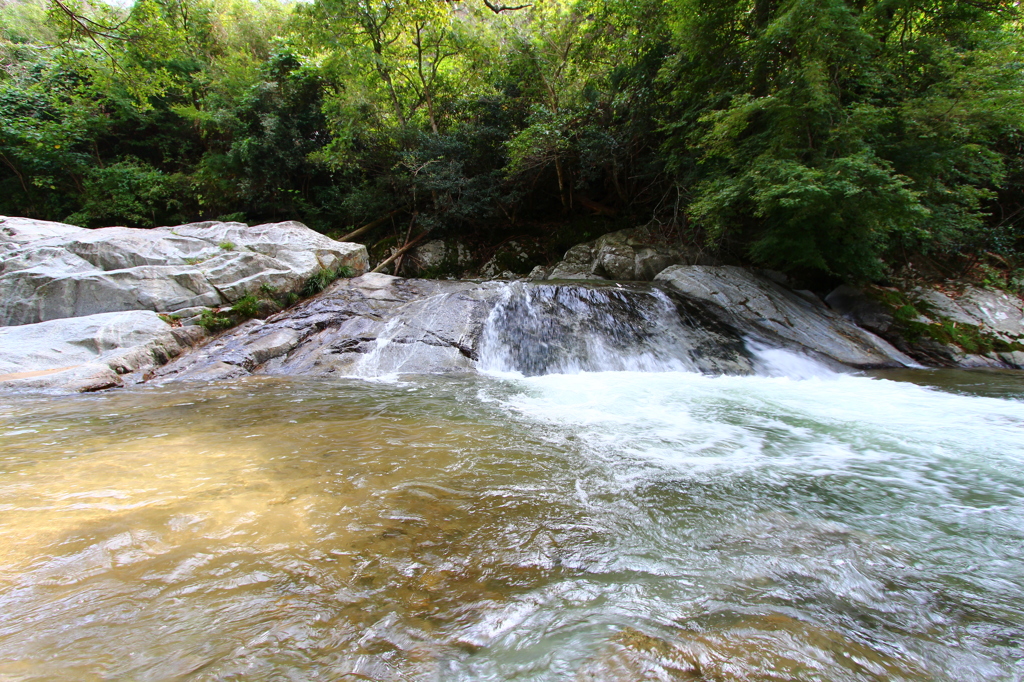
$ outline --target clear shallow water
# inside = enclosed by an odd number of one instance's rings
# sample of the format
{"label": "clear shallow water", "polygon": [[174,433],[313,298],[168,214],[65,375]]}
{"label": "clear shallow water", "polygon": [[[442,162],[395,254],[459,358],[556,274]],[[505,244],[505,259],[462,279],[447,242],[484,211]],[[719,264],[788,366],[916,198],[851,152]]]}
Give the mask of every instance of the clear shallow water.
{"label": "clear shallow water", "polygon": [[530,377],[420,377],[391,383],[248,380],[210,386],[180,386],[65,398],[10,396],[0,410],[0,680],[340,679],[425,680],[1024,680],[1024,404],[1016,375],[909,373],[886,379],[835,375],[804,379],[609,372]]}

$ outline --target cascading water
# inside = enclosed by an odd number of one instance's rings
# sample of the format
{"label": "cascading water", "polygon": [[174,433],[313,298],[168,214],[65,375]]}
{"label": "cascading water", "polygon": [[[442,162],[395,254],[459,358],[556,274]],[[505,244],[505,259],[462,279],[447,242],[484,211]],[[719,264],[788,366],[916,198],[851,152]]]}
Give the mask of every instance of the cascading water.
{"label": "cascading water", "polygon": [[693,371],[718,374],[743,374],[752,372],[751,361],[740,338],[681,301],[674,299],[661,289],[647,285],[533,284],[516,282],[508,286],[486,320],[480,340],[478,367],[485,372],[510,372],[528,376],[603,371]]}
{"label": "cascading water", "polygon": [[[649,285],[455,283],[447,292],[432,284],[381,281],[371,294],[314,306],[316,333],[276,357],[277,366],[297,374],[327,367],[318,377],[251,377],[69,397],[17,396],[0,404],[0,680],[16,682],[80,679],[170,680],[321,679],[620,682],[624,680],[720,680],[724,682],[979,682],[1024,680],[1024,447],[1024,384],[1019,373],[913,372],[886,375],[902,381],[832,373],[808,358],[741,335],[667,292]],[[409,372],[390,381],[338,381],[342,372],[368,377]],[[260,347],[267,349],[288,330],[268,323]],[[240,341],[210,362],[245,355]]]}

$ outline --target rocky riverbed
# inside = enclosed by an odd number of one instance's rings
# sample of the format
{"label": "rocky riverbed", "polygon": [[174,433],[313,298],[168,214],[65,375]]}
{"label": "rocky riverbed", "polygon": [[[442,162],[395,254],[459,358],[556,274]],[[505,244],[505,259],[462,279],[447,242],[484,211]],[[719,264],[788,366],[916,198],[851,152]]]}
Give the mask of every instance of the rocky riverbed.
{"label": "rocky riverbed", "polygon": [[[756,349],[783,348],[832,366],[860,369],[925,365],[1024,368],[1024,305],[1007,293],[968,288],[957,298],[936,289],[892,290],[843,286],[825,297],[788,287],[781,274],[699,263],[700,257],[656,243],[643,230],[617,232],[569,249],[563,262],[535,270],[522,281],[408,279],[370,273],[364,246],[334,241],[294,222],[259,225],[211,222],[143,230],[115,227],[94,230],[19,218],[1,218],[0,229],[0,387],[68,391],[100,390],[148,380],[214,380],[253,374],[332,376],[377,376],[394,373],[472,372],[483,368],[534,374],[549,371],[580,371],[619,356],[623,367],[666,366],[711,374],[758,373]],[[264,319],[253,319],[211,339],[199,322],[257,296],[295,299],[314,275],[324,273],[349,274],[320,294]],[[462,251],[432,243],[429,251]]]}

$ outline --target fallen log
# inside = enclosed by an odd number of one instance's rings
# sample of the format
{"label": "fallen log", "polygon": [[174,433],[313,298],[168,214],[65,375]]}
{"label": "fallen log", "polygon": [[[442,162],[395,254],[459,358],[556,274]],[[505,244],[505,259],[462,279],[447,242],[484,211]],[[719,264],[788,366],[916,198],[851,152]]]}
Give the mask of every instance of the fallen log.
{"label": "fallen log", "polygon": [[345,235],[334,241],[344,242],[359,236],[380,225],[405,209],[407,207],[401,207],[403,208],[396,209],[384,216]]}
{"label": "fallen log", "polygon": [[420,241],[429,234],[429,230],[427,230],[417,236],[407,243],[385,260],[376,266],[371,272],[379,272],[385,267],[416,245]]}

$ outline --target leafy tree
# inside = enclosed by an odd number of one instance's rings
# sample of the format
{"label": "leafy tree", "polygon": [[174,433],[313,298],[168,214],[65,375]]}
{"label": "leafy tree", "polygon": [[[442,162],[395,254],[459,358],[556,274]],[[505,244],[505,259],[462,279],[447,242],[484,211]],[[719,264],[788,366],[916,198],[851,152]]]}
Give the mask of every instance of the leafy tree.
{"label": "leafy tree", "polygon": [[757,262],[786,270],[823,271],[857,279],[880,277],[887,246],[911,243],[919,248],[942,247],[983,225],[983,205],[1002,178],[1001,160],[988,144],[1002,131],[1020,128],[1017,113],[991,105],[1020,93],[1019,70],[996,67],[994,45],[1017,41],[1002,30],[999,14],[977,6],[966,10],[961,3],[857,3],[844,0],[800,0],[715,3],[698,0],[686,3],[675,19],[677,53],[666,63],[661,77],[674,88],[665,150],[674,171],[691,178],[694,197],[689,213],[713,241],[741,247]]}

